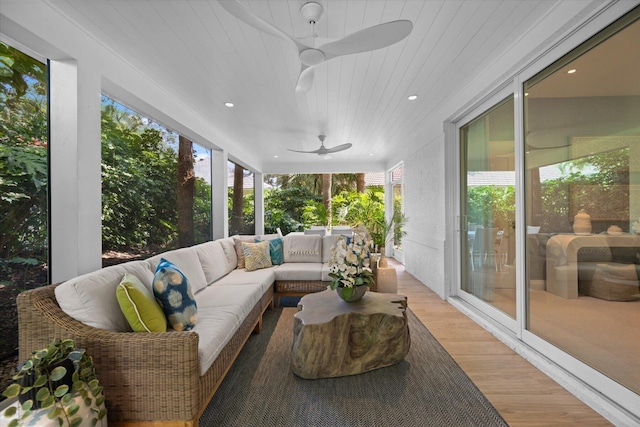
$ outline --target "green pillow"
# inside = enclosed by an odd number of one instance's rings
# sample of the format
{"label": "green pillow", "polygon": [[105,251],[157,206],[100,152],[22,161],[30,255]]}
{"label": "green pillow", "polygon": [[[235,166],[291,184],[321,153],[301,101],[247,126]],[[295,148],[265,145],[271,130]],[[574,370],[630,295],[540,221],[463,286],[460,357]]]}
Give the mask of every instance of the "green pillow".
{"label": "green pillow", "polygon": [[271,239],[256,239],[256,242],[269,241],[269,246],[270,256],[272,265],[278,265],[283,264],[284,260],[283,243],[282,238],[275,238]]}
{"label": "green pillow", "polygon": [[134,332],[165,332],[167,329],[167,322],[164,313],[152,294],[136,276],[129,274],[125,274],[122,280],[117,287],[116,292],[116,296],[121,309],[127,320]]}
{"label": "green pillow", "polygon": [[244,255],[245,269],[247,271],[252,271],[264,268],[271,267],[272,265],[269,248],[269,242],[267,241],[256,243],[252,243],[242,242],[242,247]]}

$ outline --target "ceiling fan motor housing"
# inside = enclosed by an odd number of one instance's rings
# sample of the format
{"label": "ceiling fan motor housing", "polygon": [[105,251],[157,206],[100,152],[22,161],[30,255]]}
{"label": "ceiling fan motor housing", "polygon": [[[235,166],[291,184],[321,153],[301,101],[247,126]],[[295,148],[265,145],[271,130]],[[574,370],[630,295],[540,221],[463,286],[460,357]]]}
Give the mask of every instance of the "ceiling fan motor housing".
{"label": "ceiling fan motor housing", "polygon": [[323,13],[323,9],[322,5],[316,2],[308,2],[302,5],[300,10],[302,15],[306,20],[310,24],[314,24],[318,22],[321,18]]}

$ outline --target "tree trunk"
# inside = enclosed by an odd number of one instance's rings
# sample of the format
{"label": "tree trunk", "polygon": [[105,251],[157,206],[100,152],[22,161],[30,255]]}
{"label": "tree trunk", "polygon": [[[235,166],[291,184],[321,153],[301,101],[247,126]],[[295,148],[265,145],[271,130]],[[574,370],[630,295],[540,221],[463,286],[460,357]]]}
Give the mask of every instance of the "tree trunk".
{"label": "tree trunk", "polygon": [[332,174],[322,174],[322,201],[325,208],[327,212],[328,223],[331,224],[332,202],[331,198],[332,198]]}
{"label": "tree trunk", "polygon": [[364,193],[365,191],[365,174],[363,173],[357,173],[356,176],[356,189],[358,193]]}
{"label": "tree trunk", "polygon": [[230,234],[241,234],[243,222],[243,205],[244,201],[243,194],[244,168],[237,164],[234,164],[234,182],[233,187],[232,210],[231,227]]}
{"label": "tree trunk", "polygon": [[178,238],[180,247],[186,247],[194,245],[194,226],[193,211],[195,187],[195,177],[192,142],[180,135],[179,138],[178,161],[178,179],[177,200],[178,222]]}

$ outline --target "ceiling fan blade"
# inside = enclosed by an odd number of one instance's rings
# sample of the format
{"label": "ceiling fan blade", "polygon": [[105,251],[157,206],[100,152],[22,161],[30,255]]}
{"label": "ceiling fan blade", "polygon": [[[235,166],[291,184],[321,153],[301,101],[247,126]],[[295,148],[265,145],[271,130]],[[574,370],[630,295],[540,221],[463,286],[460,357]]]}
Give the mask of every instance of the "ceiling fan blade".
{"label": "ceiling fan blade", "polygon": [[309,67],[303,64],[301,70],[295,89],[296,93],[305,93],[309,91],[313,83],[314,79],[314,72],[313,67]]}
{"label": "ceiling fan blade", "polygon": [[324,52],[327,60],[338,56],[363,52],[379,49],[396,43],[407,37],[411,32],[413,28],[412,22],[408,20],[397,20],[369,27],[349,35],[340,40],[323,45],[319,49]]}
{"label": "ceiling fan blade", "polygon": [[351,148],[352,144],[351,143],[347,143],[335,147],[329,148],[328,148],[323,152],[328,153],[334,153],[346,150],[350,148]]}
{"label": "ceiling fan blade", "polygon": [[320,149],[311,151],[304,151],[300,150],[286,149],[289,151],[301,153],[309,153],[316,154],[320,153]]}
{"label": "ceiling fan blade", "polygon": [[299,51],[308,47],[301,43],[293,37],[274,26],[254,15],[247,7],[236,0],[218,0],[219,4],[233,16],[260,31],[279,38],[293,42],[298,50]]}

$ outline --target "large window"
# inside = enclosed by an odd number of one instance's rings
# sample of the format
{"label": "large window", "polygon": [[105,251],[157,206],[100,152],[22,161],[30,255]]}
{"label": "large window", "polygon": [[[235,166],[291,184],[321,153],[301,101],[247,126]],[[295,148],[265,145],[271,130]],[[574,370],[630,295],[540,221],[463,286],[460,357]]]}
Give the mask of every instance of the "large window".
{"label": "large window", "polygon": [[103,265],[110,265],[136,258],[145,258],[153,254],[210,240],[211,235],[211,152],[103,95],[102,116],[102,203]]}
{"label": "large window", "polygon": [[[0,364],[14,366],[17,357],[18,329],[16,297],[20,291],[48,284],[49,255],[48,230],[48,139],[47,112],[47,67],[41,62],[5,44],[0,41],[0,297],[1,309],[0,334]],[[4,389],[12,380],[4,368],[0,377],[0,389]]]}
{"label": "large window", "polygon": [[229,160],[228,165],[229,184],[228,193],[229,219],[229,235],[244,234],[250,235],[255,234],[255,207],[254,203],[255,197],[255,174],[251,171]]}
{"label": "large window", "polygon": [[637,338],[640,315],[640,290],[637,283],[640,270],[640,98],[640,81],[638,74],[640,43],[640,14],[636,11],[596,36],[524,84],[525,100],[525,215],[528,228],[533,232],[527,239],[527,293],[528,315],[526,326],[530,331],[635,392],[640,394],[640,342]]}

